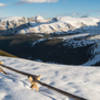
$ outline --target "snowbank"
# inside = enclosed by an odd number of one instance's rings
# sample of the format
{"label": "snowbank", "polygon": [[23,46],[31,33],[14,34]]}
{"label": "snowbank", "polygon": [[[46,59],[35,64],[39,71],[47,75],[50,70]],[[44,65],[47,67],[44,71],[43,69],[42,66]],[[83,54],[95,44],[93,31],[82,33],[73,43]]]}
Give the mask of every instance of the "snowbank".
{"label": "snowbank", "polygon": [[[89,100],[100,100],[100,68],[92,67],[74,66],[61,65],[53,64],[49,64],[37,62],[27,60],[23,59],[13,58],[4,57],[0,57],[0,60],[4,62],[5,65],[8,65],[19,70],[27,72],[38,75],[41,75],[41,81],[42,81],[58,88],[69,92],[79,96],[87,98]],[[40,91],[38,92],[36,92],[30,89],[30,84],[26,77],[20,75],[16,73],[6,70],[4,71],[7,71],[9,75],[7,76],[4,75],[0,73],[0,100],[68,100],[71,98],[65,97],[63,96],[53,91],[52,91],[40,86]]]}

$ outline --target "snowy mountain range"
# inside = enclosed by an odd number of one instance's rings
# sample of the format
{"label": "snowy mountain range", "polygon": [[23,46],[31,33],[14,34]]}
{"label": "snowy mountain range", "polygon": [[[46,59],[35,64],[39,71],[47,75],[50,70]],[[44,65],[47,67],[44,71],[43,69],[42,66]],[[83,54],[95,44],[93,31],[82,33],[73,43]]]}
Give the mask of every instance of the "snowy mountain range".
{"label": "snowy mountain range", "polygon": [[77,18],[66,16],[68,17],[60,17],[50,18],[46,19],[41,16],[38,16],[29,18],[23,17],[13,17],[1,18],[0,21],[0,34],[18,34],[35,33],[43,33],[49,34],[51,33],[60,34],[67,33],[65,34],[72,33],[83,33],[85,32],[93,34],[99,34],[100,32],[100,18],[87,17]]}

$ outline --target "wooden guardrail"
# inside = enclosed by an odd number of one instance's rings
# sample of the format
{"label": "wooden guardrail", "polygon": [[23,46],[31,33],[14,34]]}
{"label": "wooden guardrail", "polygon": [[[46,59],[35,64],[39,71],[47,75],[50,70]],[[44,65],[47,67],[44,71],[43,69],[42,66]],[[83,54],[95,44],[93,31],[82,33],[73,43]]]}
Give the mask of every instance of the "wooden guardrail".
{"label": "wooden guardrail", "polygon": [[[0,65],[2,68],[5,68],[20,74],[26,76],[27,76],[31,83],[31,88],[33,88],[34,90],[34,88],[38,91],[39,90],[37,84],[39,84],[43,86],[48,88],[49,89],[53,90],[63,95],[73,99],[74,100],[88,100],[82,97],[77,96],[62,90],[55,87],[49,85],[45,83],[40,81],[40,76],[35,75],[21,71],[15,69],[5,65],[1,62]],[[3,70],[1,71],[5,74],[8,74]]]}

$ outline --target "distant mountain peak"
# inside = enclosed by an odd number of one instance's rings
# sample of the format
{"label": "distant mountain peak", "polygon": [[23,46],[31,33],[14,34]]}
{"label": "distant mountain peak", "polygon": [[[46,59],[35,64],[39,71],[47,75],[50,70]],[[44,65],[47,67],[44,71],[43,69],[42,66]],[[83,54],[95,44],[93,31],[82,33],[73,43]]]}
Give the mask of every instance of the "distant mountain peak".
{"label": "distant mountain peak", "polygon": [[68,16],[60,17],[49,18],[45,19],[45,18],[41,16],[37,16],[29,18],[25,17],[15,17],[17,16],[13,17],[1,18],[0,23],[0,34],[10,34],[14,33],[12,34],[18,33],[16,34],[25,33],[23,34],[30,33],[49,33],[47,34],[53,33],[60,34],[81,32],[81,33],[85,32],[89,32],[95,34],[96,32],[96,34],[100,32],[100,28],[98,27],[99,25],[100,19],[98,18],[89,17],[85,17],[77,18]]}

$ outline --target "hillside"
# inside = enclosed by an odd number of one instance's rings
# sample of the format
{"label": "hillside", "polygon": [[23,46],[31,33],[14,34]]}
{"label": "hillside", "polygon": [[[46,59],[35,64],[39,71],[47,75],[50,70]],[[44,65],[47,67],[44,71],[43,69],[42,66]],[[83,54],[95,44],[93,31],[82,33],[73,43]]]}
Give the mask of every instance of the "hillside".
{"label": "hillside", "polygon": [[0,56],[12,57],[17,57],[13,55],[2,50],[0,50]]}
{"label": "hillside", "polygon": [[[99,91],[100,85],[99,86],[100,81],[99,79],[100,77],[100,72],[99,68],[91,67],[75,66],[61,65],[53,64],[49,64],[32,61],[27,60],[23,59],[14,58],[2,57],[0,55],[0,61],[3,61],[5,65],[11,66],[13,68],[23,71],[38,75],[41,75],[41,81],[49,84],[58,88],[74,94],[85,98],[89,100],[100,100],[100,89]],[[4,75],[0,73],[0,100],[70,100],[70,98],[66,97],[55,92],[47,89],[47,88],[40,86],[39,85],[40,89],[39,92],[34,91],[29,88],[30,86],[30,84],[27,78],[27,77],[20,75],[11,71],[8,71],[6,68],[5,71],[8,72],[8,76]]]}
{"label": "hillside", "polygon": [[20,57],[33,60],[40,60],[44,62],[61,63],[59,64],[80,65],[86,63],[90,58],[94,56],[94,53],[91,51],[93,51],[95,46],[97,43],[96,39],[94,37],[92,40],[88,34],[84,34],[68,35],[55,36],[49,35],[31,34],[29,35],[23,35],[5,36],[0,36],[0,47],[1,49],[19,57]]}

